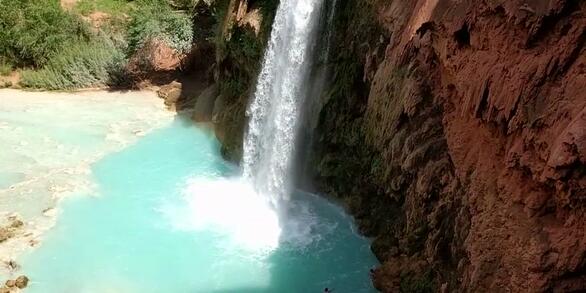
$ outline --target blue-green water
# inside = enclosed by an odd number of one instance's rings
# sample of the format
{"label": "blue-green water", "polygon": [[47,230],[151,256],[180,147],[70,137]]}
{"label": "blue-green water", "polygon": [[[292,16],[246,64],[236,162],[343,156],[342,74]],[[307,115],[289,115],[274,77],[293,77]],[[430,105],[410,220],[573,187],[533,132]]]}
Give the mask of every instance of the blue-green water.
{"label": "blue-green water", "polygon": [[94,195],[69,197],[62,202],[57,225],[49,231],[41,246],[21,258],[22,270],[32,279],[27,292],[54,293],[161,292],[323,292],[324,287],[331,287],[337,292],[372,292],[368,271],[376,262],[369,249],[369,242],[353,231],[351,219],[338,207],[321,198],[298,192],[291,201],[287,213],[276,214],[238,178],[234,168],[221,159],[218,145],[211,135],[178,118],[169,126],[152,132],[122,151],[106,157],[92,166],[93,178],[98,185]]}

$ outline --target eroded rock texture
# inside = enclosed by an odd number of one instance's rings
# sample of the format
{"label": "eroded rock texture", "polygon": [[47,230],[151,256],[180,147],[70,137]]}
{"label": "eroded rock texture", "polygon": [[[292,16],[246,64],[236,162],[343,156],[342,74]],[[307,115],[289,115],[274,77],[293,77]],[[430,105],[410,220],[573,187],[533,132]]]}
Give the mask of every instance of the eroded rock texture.
{"label": "eroded rock texture", "polygon": [[567,292],[586,290],[586,57],[584,45],[586,38],[586,2],[563,0],[507,0],[464,1],[434,0],[406,1],[364,1],[350,0],[339,4],[332,89],[324,100],[313,157],[317,187],[344,200],[365,234],[375,237],[373,249],[383,265],[375,272],[374,283],[383,292],[443,291],[492,292]]}
{"label": "eroded rock texture", "polygon": [[[330,59],[333,74],[331,87],[316,105],[322,105],[311,158],[312,174],[318,190],[342,199],[356,218],[363,233],[374,238],[372,249],[383,264],[375,272],[373,282],[383,292],[578,292],[586,290],[586,137],[586,2],[577,0],[413,0],[348,0],[339,1],[335,21],[335,38]],[[215,102],[213,119],[226,156],[238,161],[245,125],[245,108],[253,88],[276,1],[224,0],[226,12],[215,67],[219,95]]]}
{"label": "eroded rock texture", "polygon": [[264,0],[260,1],[244,0],[217,0],[218,10],[223,11],[223,18],[218,31],[222,33],[217,38],[216,63],[214,67],[216,83],[218,88],[218,96],[215,100],[213,119],[217,137],[222,144],[222,153],[226,159],[238,162],[242,154],[242,146],[246,122],[246,109],[249,99],[254,92],[256,80],[262,61],[264,49],[270,34],[271,24],[276,12],[279,0]]}

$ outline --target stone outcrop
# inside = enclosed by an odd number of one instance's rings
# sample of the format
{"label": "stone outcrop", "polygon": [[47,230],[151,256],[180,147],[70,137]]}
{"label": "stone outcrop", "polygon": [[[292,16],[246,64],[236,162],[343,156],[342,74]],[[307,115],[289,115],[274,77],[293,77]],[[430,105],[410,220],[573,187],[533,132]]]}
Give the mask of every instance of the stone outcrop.
{"label": "stone outcrop", "polygon": [[174,81],[166,85],[161,86],[157,91],[157,95],[164,100],[164,104],[169,108],[175,107],[175,104],[180,100],[182,92],[183,85],[176,81]]}
{"label": "stone outcrop", "polygon": [[179,69],[184,66],[189,62],[190,54],[182,53],[176,51],[164,42],[157,39],[150,39],[132,55],[127,66],[128,71],[136,75],[141,73],[144,74],[151,74],[154,72],[158,72],[173,71]]}
{"label": "stone outcrop", "polygon": [[1,286],[0,289],[0,293],[4,293],[21,292],[20,288],[21,289],[23,289],[27,287],[29,282],[29,278],[27,276],[21,275],[15,279],[7,280],[2,288]]}
{"label": "stone outcrop", "polygon": [[22,231],[24,224],[17,215],[12,215],[7,217],[7,218],[4,222],[0,227],[0,243],[6,241],[15,236]]}
{"label": "stone outcrop", "polygon": [[269,37],[272,20],[275,14],[278,3],[276,0],[271,0],[255,2],[248,0],[227,0],[220,2],[219,9],[226,12],[218,30],[222,33],[216,44],[215,78],[218,88],[218,96],[215,102],[213,117],[214,126],[218,138],[222,144],[222,153],[227,159],[238,161],[242,152],[242,143],[246,120],[245,112],[249,97],[253,94],[254,87],[261,64],[265,45]]}

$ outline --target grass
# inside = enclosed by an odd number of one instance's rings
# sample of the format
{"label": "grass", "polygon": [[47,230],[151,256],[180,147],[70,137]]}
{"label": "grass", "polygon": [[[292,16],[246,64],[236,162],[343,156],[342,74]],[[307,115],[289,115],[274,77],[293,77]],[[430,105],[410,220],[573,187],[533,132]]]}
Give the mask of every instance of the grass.
{"label": "grass", "polygon": [[123,16],[131,11],[133,7],[133,2],[125,0],[82,0],[77,3],[74,10],[82,15],[87,16],[94,12],[98,11],[109,14],[113,17],[118,17]]}
{"label": "grass", "polygon": [[4,61],[0,61],[0,76],[7,76],[11,74],[13,67],[12,65]]}
{"label": "grass", "polygon": [[112,45],[105,42],[82,42],[67,48],[58,56],[50,60],[45,67],[39,70],[26,70],[22,71],[21,85],[30,88],[47,89],[51,90],[70,89],[116,85],[123,81],[124,71],[125,57],[123,52]]}

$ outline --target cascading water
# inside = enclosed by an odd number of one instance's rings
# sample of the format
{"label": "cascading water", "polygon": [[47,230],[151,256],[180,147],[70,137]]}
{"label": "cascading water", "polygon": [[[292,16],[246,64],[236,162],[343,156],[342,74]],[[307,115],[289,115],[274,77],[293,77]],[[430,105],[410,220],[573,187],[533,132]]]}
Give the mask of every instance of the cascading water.
{"label": "cascading water", "polygon": [[[92,168],[96,196],[79,197],[66,202],[58,225],[39,248],[19,262],[32,280],[27,292],[57,293],[66,292],[95,293],[114,292],[320,292],[325,287],[333,288],[335,292],[372,293],[373,289],[367,272],[376,262],[366,239],[358,236],[351,220],[341,209],[318,196],[293,190],[295,167],[299,165],[315,124],[316,113],[323,103],[320,98],[328,79],[328,51],[333,39],[332,26],[336,0],[331,0],[326,7],[325,0],[281,0],[254,97],[247,112],[250,122],[244,145],[243,170],[244,178],[235,175],[239,172],[220,158],[218,142],[209,135],[193,126],[181,117],[166,127],[141,138],[137,143],[96,163]],[[82,127],[83,133],[97,133],[92,129],[73,120],[70,124]],[[22,121],[29,121],[30,113],[24,111]],[[61,131],[55,130],[57,139],[61,137]]]}
{"label": "cascading water", "polygon": [[287,199],[291,191],[292,180],[291,176],[295,142],[299,125],[299,117],[307,91],[304,86],[308,84],[309,74],[313,60],[312,50],[319,24],[324,0],[282,0],[276,14],[268,47],[265,55],[254,98],[247,111],[249,119],[248,131],[244,142],[243,167],[244,177],[251,182],[258,193],[269,199],[273,206],[278,206],[283,199]]}

